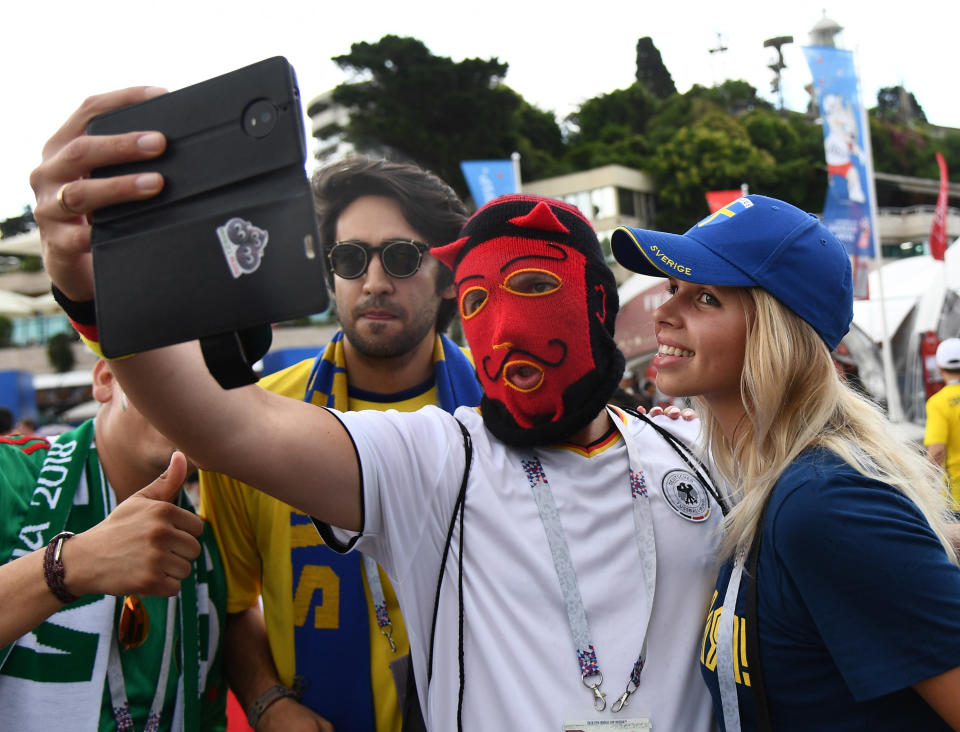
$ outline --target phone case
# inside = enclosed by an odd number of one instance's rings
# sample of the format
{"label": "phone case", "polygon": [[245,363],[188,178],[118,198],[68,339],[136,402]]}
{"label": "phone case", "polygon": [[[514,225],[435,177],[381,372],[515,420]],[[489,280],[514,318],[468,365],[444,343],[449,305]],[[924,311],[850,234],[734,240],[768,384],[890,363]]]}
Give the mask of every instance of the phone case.
{"label": "phone case", "polygon": [[101,115],[88,123],[89,134],[112,134],[135,130],[159,130],[167,136],[167,149],[160,159],[97,169],[95,178],[154,170],[164,175],[164,190],[153,199],[109,207],[95,212],[92,237],[97,317],[101,348],[106,356],[113,357],[321,312],[329,305],[311,188],[304,172],[305,146],[303,117],[293,68],[283,57],[275,57],[183,89]]}

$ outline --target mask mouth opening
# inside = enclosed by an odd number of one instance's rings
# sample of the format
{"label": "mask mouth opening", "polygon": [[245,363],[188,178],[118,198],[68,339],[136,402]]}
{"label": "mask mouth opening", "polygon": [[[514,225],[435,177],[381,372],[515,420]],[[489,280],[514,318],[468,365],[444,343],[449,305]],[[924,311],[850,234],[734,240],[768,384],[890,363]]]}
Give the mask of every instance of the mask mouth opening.
{"label": "mask mouth opening", "polygon": [[532,361],[522,360],[510,361],[504,371],[504,380],[507,385],[520,392],[531,392],[540,387],[544,380],[545,375],[542,367]]}

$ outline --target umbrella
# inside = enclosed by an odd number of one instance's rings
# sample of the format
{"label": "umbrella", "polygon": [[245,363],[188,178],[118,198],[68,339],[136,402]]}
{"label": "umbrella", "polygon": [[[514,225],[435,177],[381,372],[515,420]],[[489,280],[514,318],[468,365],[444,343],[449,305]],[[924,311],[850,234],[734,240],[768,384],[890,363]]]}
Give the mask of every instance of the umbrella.
{"label": "umbrella", "polygon": [[7,290],[0,290],[0,315],[11,317],[30,316],[34,314],[33,302],[33,298],[29,297]]}

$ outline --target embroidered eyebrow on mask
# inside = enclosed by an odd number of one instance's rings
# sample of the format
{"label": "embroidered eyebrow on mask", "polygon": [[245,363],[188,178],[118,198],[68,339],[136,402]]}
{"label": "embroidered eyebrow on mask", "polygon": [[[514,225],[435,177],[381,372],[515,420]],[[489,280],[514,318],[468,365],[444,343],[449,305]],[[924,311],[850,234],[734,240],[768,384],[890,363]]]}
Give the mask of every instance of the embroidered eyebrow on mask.
{"label": "embroidered eyebrow on mask", "polygon": [[546,241],[539,241],[545,246],[557,252],[557,256],[552,256],[548,254],[528,254],[520,255],[506,262],[500,269],[501,274],[514,264],[518,262],[530,259],[536,259],[540,260],[545,259],[549,261],[566,261],[569,257],[568,252],[562,247],[555,243]]}
{"label": "embroidered eyebrow on mask", "polygon": [[454,285],[458,288],[465,282],[475,279],[485,279],[485,276],[481,274],[471,274],[465,276],[459,280],[455,281]]}

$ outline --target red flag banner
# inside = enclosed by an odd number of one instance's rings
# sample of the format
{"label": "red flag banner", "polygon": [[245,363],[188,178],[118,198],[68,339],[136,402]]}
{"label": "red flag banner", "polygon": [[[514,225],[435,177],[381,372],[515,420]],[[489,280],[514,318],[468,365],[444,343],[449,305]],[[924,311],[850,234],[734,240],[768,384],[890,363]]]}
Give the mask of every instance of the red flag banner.
{"label": "red flag banner", "polygon": [[933,258],[941,261],[945,259],[946,243],[946,222],[948,198],[948,174],[946,162],[942,154],[937,151],[936,155],[940,176],[940,186],[933,221],[929,238],[930,253]]}
{"label": "red flag banner", "polygon": [[740,189],[730,190],[708,191],[705,195],[710,213],[714,213],[720,209],[744,195]]}

